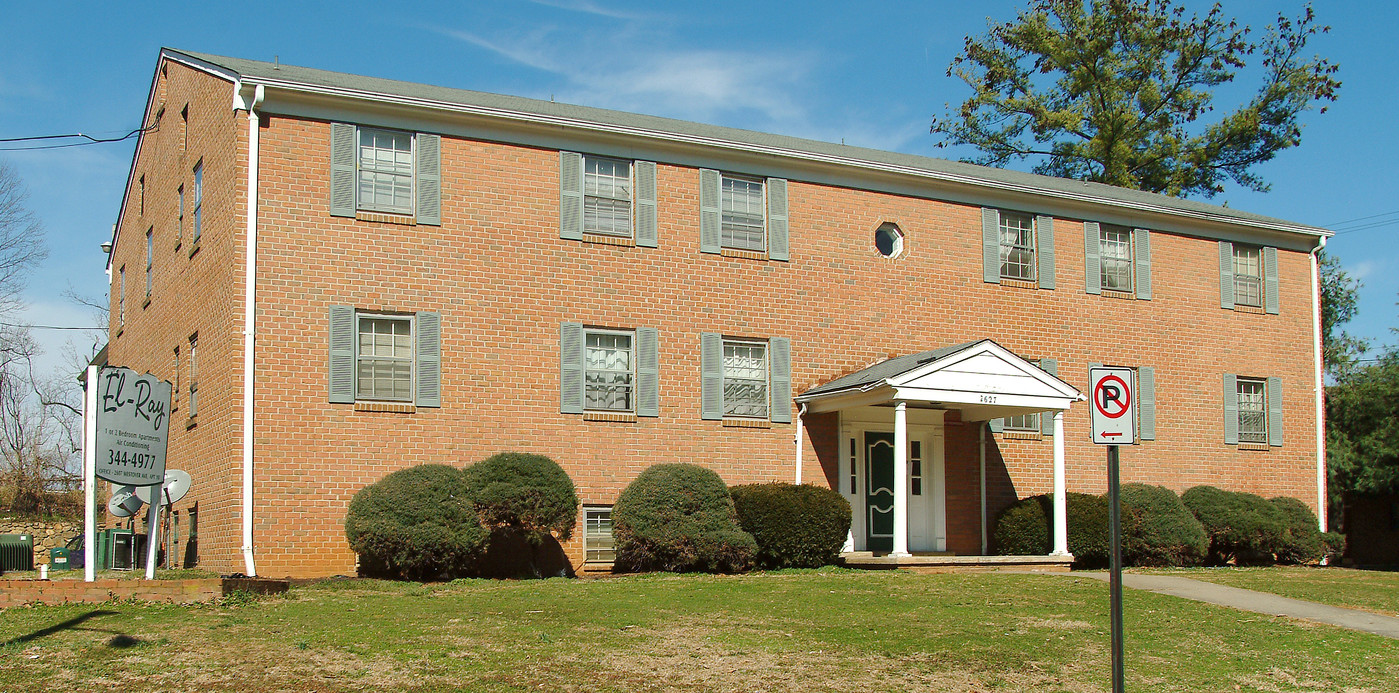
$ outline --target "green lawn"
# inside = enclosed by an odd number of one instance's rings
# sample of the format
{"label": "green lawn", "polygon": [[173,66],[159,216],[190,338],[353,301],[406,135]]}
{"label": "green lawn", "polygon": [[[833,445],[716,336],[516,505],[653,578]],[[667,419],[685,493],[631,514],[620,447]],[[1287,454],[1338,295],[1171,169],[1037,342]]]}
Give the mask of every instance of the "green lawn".
{"label": "green lawn", "polygon": [[[681,691],[1102,691],[1108,686],[1107,585],[1087,577],[1012,574],[920,575],[830,569],[731,576],[636,576],[597,580],[463,581],[442,586],[350,580],[295,588],[287,596],[192,607],[127,603],[11,609],[0,615],[0,690],[49,689],[268,690]],[[1399,647],[1386,638],[1128,590],[1125,594],[1129,689],[1139,691],[1391,691],[1399,675]]]}
{"label": "green lawn", "polygon": [[1391,616],[1399,616],[1399,572],[1369,571],[1332,567],[1277,566],[1269,567],[1167,569],[1143,571],[1158,574],[1179,576],[1336,606],[1365,610]]}

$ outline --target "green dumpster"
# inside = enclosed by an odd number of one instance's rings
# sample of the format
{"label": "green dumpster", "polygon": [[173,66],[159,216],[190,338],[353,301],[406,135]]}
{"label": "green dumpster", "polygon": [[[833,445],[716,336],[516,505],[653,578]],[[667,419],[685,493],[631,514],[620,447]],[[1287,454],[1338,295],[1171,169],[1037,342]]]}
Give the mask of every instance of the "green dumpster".
{"label": "green dumpster", "polygon": [[70,553],[68,547],[55,547],[50,549],[50,562],[49,566],[51,571],[70,569],[69,558]]}

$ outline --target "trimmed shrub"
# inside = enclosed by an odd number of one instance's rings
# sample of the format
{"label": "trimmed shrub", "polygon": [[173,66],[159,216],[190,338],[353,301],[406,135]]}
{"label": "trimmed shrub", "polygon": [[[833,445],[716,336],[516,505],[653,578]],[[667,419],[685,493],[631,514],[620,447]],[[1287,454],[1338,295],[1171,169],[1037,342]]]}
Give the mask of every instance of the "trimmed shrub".
{"label": "trimmed shrub", "polygon": [[613,508],[616,565],[621,569],[634,571],[657,570],[676,572],[702,571],[711,572],[740,572],[749,568],[757,548],[754,539],[739,526],[733,501],[723,480],[712,470],[692,464],[659,464],[646,469],[622,491]]}
{"label": "trimmed shrub", "polygon": [[1200,523],[1174,492],[1167,488],[1140,483],[1132,483],[1121,486],[1123,559],[1125,564],[1141,566],[1197,566],[1203,561],[1209,546],[1209,539]]}
{"label": "trimmed shrub", "polygon": [[852,517],[850,504],[838,491],[809,484],[774,483],[742,485],[730,488],[740,528],[754,537],[757,548],[755,560],[759,566],[770,569],[787,568],[813,568],[835,563],[850,529]]}
{"label": "trimmed shrub", "polygon": [[[993,534],[993,552],[1002,555],[1043,555],[1052,551],[1052,495],[1038,495],[1026,498],[1008,507],[998,515]],[[1093,568],[1105,566],[1109,562],[1108,505],[1105,496],[1070,492],[1066,494],[1068,549],[1075,559],[1074,566],[1080,568]]]}
{"label": "trimmed shrub", "polygon": [[447,465],[427,464],[396,471],[357,492],[350,502],[345,525],[346,535],[353,550],[361,556],[361,567],[366,573],[417,580],[437,579],[465,574],[482,550],[488,534],[480,524],[465,477],[461,470]]}
{"label": "trimmed shrub", "polygon": [[564,540],[568,539],[575,525],[579,504],[574,485],[567,473],[552,459],[543,455],[513,452],[494,455],[467,468],[465,474],[468,486],[472,489],[475,507],[483,524],[490,529],[512,529],[537,542],[545,535],[552,535]]}
{"label": "trimmed shrub", "polygon": [[1317,517],[1305,503],[1296,498],[1285,496],[1271,498],[1270,502],[1283,518],[1284,531],[1276,551],[1277,560],[1281,563],[1310,564],[1319,562],[1326,554],[1326,547],[1323,535],[1319,528]]}
{"label": "trimmed shrub", "polygon": [[1326,532],[1321,534],[1321,538],[1323,546],[1323,557],[1326,562],[1333,565],[1339,562],[1346,552],[1347,544],[1347,539],[1345,535],[1337,532]]}
{"label": "trimmed shrub", "polygon": [[1281,544],[1286,530],[1285,518],[1272,503],[1254,494],[1224,490],[1211,486],[1197,486],[1186,491],[1180,498],[1200,522],[1209,538],[1209,548],[1205,563],[1212,565],[1224,565],[1232,562],[1239,565],[1270,563]]}

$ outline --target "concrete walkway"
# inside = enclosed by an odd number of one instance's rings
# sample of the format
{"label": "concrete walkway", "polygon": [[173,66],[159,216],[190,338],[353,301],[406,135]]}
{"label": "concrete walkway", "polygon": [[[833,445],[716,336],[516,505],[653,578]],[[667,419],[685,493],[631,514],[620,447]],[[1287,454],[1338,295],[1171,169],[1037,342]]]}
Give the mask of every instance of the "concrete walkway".
{"label": "concrete walkway", "polygon": [[[1263,614],[1309,620],[1392,638],[1399,639],[1399,618],[1391,617],[1358,610],[1331,606],[1271,594],[1221,585],[1183,577],[1124,573],[1123,585],[1129,588],[1154,592]],[[1109,578],[1108,572],[1072,572],[1075,577],[1089,577],[1107,582]]]}

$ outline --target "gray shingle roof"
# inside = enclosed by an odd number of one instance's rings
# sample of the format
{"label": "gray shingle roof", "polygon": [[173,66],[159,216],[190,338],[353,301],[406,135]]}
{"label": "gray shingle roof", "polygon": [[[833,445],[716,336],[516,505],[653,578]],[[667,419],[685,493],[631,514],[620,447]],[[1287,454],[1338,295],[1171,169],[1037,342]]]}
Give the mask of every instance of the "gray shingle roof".
{"label": "gray shingle roof", "polygon": [[901,167],[967,179],[972,183],[1007,185],[1039,191],[1080,196],[1195,215],[1206,215],[1220,220],[1313,235],[1331,235],[1323,229],[1201,202],[1095,183],[1065,179],[922,156],[876,150],[799,138],[631,113],[531,99],[327,71],[167,48],[162,53],[182,55],[226,69],[253,82],[276,82],[399,97],[574,120],[779,149]]}
{"label": "gray shingle roof", "polygon": [[803,397],[861,387],[903,374],[925,364],[988,340],[980,340],[927,351],[895,357],[872,365],[864,369],[799,393]]}

